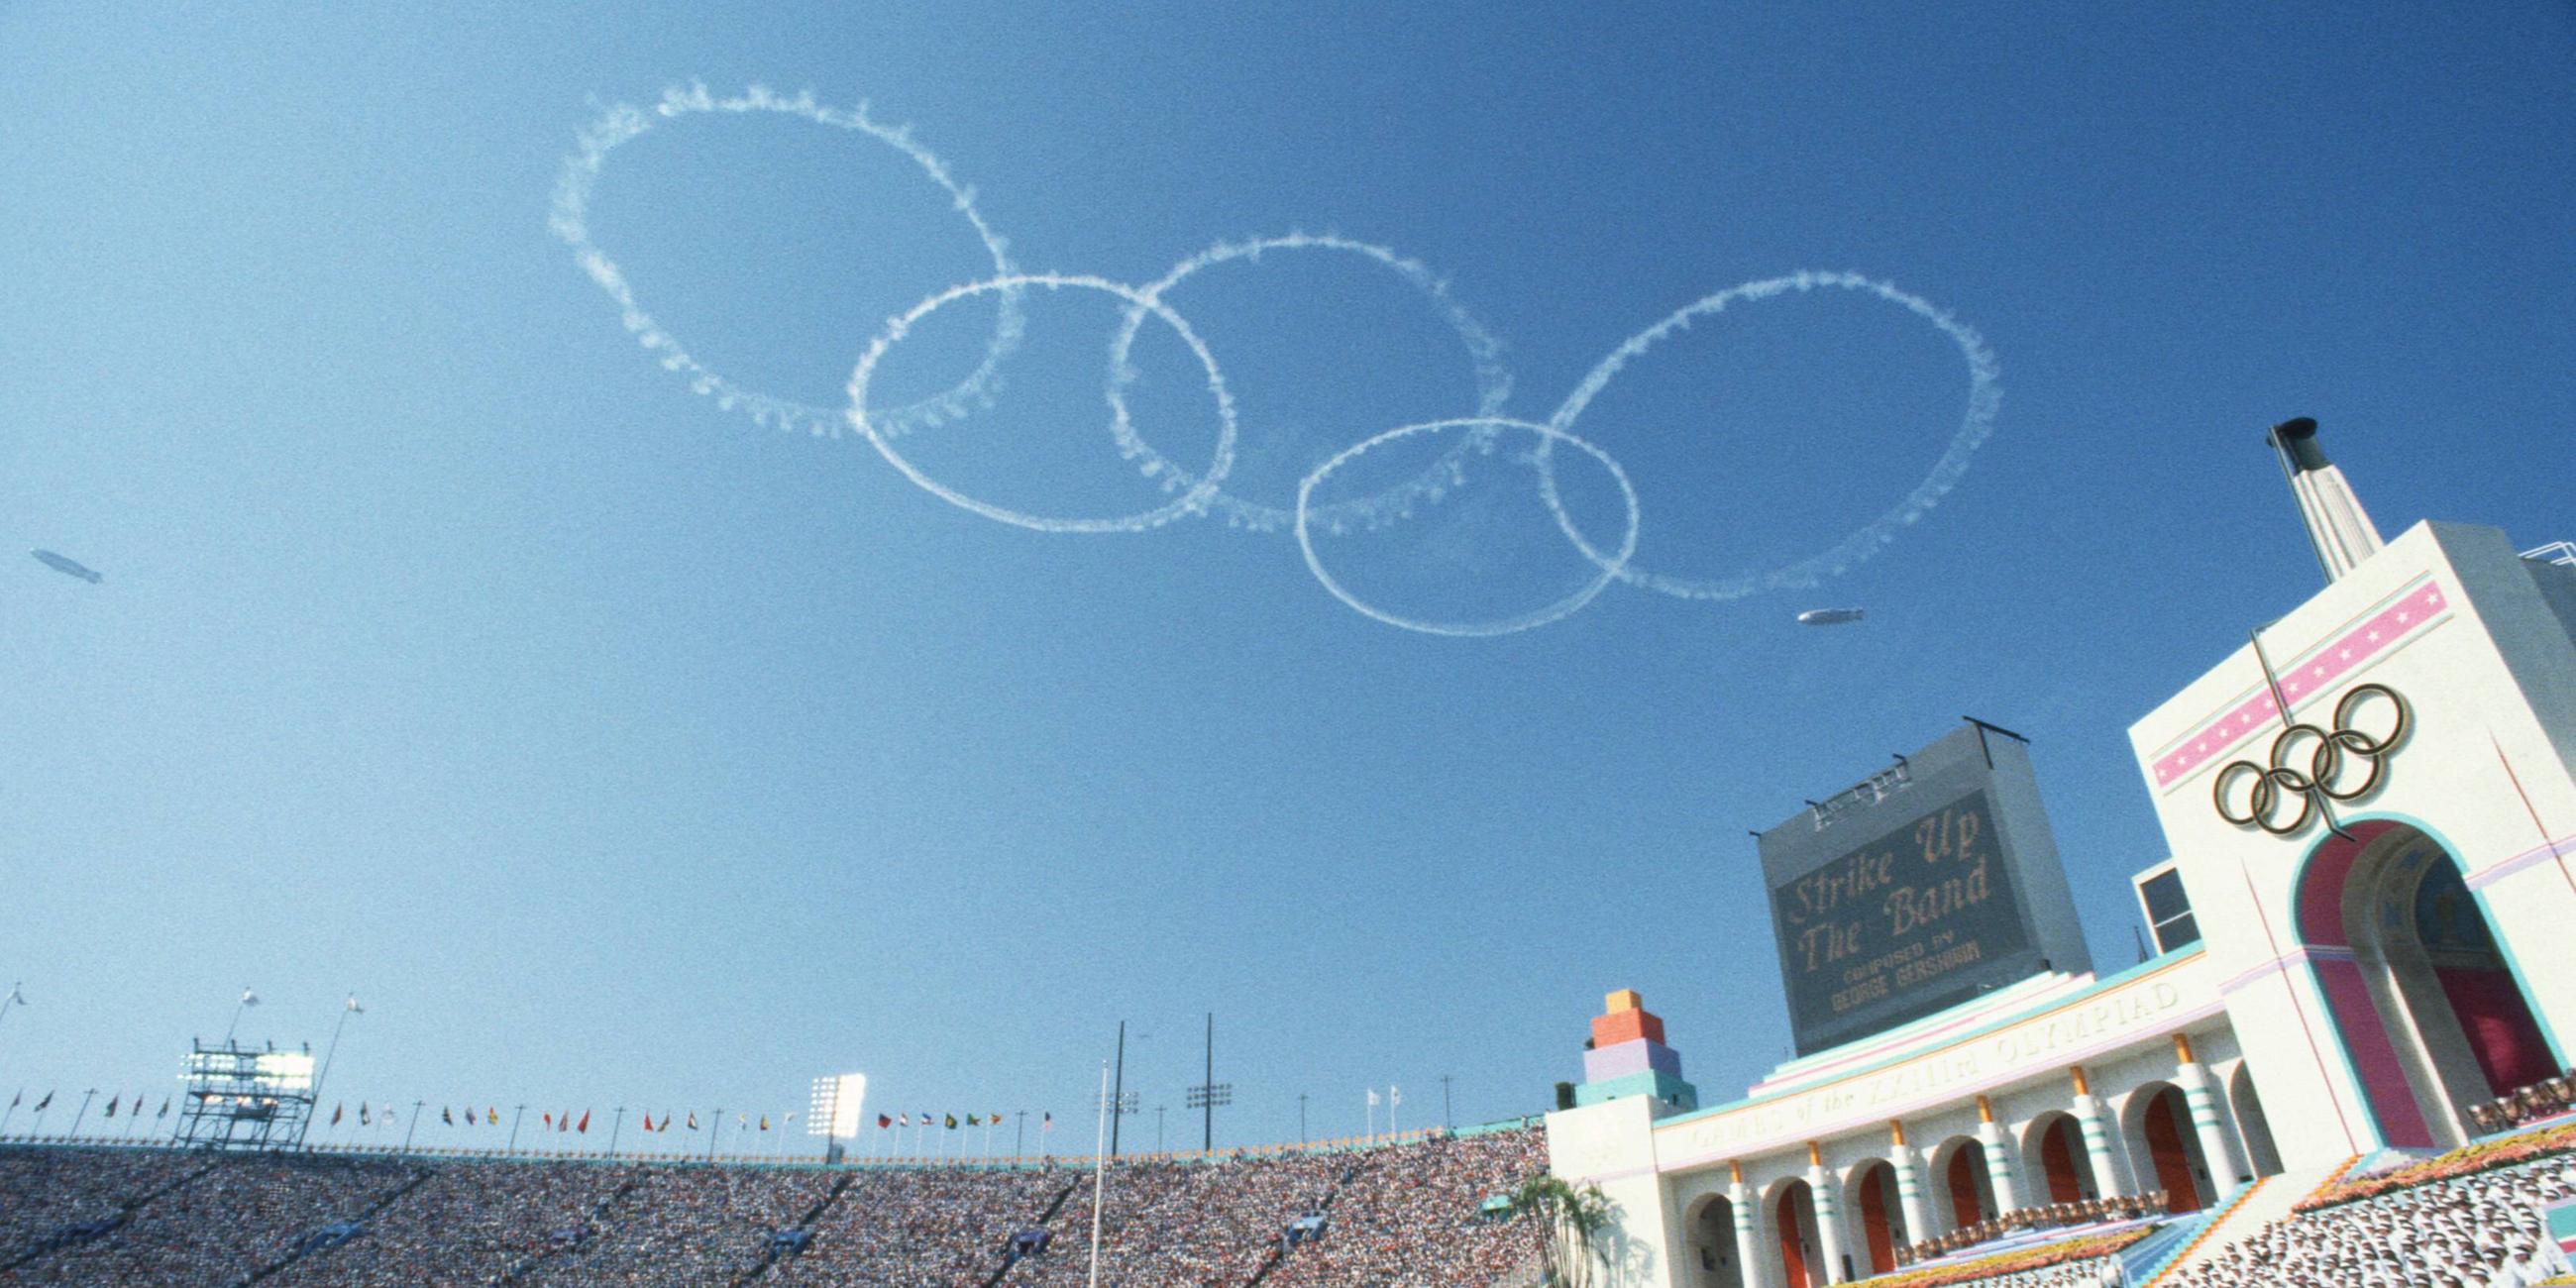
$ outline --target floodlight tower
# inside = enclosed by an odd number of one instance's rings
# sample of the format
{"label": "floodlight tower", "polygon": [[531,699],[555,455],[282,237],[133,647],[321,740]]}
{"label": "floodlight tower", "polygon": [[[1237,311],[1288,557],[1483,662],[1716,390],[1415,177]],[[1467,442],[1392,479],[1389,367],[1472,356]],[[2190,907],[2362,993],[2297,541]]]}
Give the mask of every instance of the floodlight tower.
{"label": "floodlight tower", "polygon": [[1201,1084],[1188,1089],[1187,1107],[1204,1110],[1204,1126],[1203,1151],[1213,1151],[1213,1108],[1231,1104],[1232,1090],[1230,1083],[1216,1083],[1213,1077],[1213,1012],[1207,1015],[1205,1081]]}

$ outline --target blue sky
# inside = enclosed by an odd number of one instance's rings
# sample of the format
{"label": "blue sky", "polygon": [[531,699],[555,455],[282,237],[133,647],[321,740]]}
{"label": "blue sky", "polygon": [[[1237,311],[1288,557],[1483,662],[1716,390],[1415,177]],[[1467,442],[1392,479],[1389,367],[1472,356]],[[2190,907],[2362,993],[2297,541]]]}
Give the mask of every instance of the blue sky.
{"label": "blue sky", "polygon": [[[955,3],[727,9],[9,5],[0,21],[0,544],[58,549],[107,573],[94,588],[11,553],[0,591],[0,966],[35,1002],[0,1019],[0,1089],[167,1089],[190,1034],[219,1034],[242,984],[265,997],[248,1031],[319,1043],[344,991],[362,997],[331,1092],[374,1101],[798,1109],[811,1076],[864,1068],[886,1110],[1086,1112],[1117,1020],[1148,1112],[1196,1080],[1200,1015],[1215,1011],[1227,1141],[1262,1141],[1359,1129],[1362,1086],[1398,1082],[1425,1122],[1448,1073],[1462,1122],[1543,1108],[1608,988],[1641,988],[1708,1098],[1725,1098],[1781,1058],[1788,1040],[1748,831],[1976,715],[2027,733],[2099,962],[2132,960],[2129,873],[2164,857],[2124,728],[2317,582],[2260,430],[2308,414],[2389,533],[2426,516],[2500,525],[2526,546],[2565,537],[2576,399],[2576,60],[2565,6],[1647,8],[1136,5],[1062,10]],[[864,444],[758,429],[655,367],[546,223],[559,168],[600,109],[695,81],[869,103],[949,164],[1022,266],[1144,284],[1213,242],[1304,229],[1386,245],[1429,266],[1503,345],[1511,415],[1541,421],[1620,340],[1709,291],[1801,269],[1860,271],[1955,311],[2001,362],[2002,413],[1960,485],[1874,559],[1815,589],[1700,604],[1618,585],[1563,622],[1494,639],[1439,639],[1372,622],[1325,593],[1286,536],[1186,521],[1141,534],[1054,536],[988,522],[917,490]],[[1885,302],[1825,291],[1731,309],[1625,372],[1576,425],[1635,480],[1641,567],[1714,577],[1772,568],[1834,543],[1915,486],[1959,425],[1968,376],[1947,339]],[[992,267],[943,193],[880,142],[777,117],[671,123],[614,154],[591,223],[658,319],[739,384],[828,407],[884,319]],[[1387,428],[1476,410],[1476,371],[1444,315],[1383,266],[1325,253],[1216,266],[1170,292],[1237,398],[1244,494],[1285,502],[1305,467]],[[925,471],[1008,505],[1102,515],[1160,505],[1110,439],[1098,366],[1118,305],[1069,291],[1037,298],[989,412],[902,440]],[[1512,614],[1552,601],[1591,572],[1504,470],[1405,521],[1331,546],[1333,568],[1400,611]],[[1189,353],[1150,321],[1138,343],[1140,428],[1175,460],[1206,460],[1217,436]],[[994,318],[980,300],[943,310],[885,359],[888,388],[936,393],[970,368]],[[1357,494],[1415,477],[1447,447],[1426,438],[1336,481]],[[1587,533],[1617,528],[1603,474],[1565,473]],[[1863,628],[1800,629],[1796,611],[1866,604]]]}

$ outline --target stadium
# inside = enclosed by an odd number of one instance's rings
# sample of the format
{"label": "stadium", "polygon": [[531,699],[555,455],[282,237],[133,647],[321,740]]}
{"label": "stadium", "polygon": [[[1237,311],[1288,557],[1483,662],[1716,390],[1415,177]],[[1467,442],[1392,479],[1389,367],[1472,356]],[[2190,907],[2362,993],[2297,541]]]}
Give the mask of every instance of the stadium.
{"label": "stadium", "polygon": [[1666,1288],[2576,1288],[2576,531],[2565,530],[2576,418],[2576,6],[2522,0],[2467,6],[1017,4],[1002,0],[129,6],[0,4],[0,352],[0,914],[0,1287]]}
{"label": "stadium", "polygon": [[[2427,522],[2385,542],[2305,420],[2273,432],[2327,584],[2132,726],[2129,737],[2174,856],[2135,877],[2153,954],[2109,973],[2090,964],[2027,755],[2010,729],[1975,720],[1758,834],[1797,1055],[1730,1103],[1703,1105],[1660,1021],[1631,990],[1609,993],[1554,1113],[1517,1121],[1270,1149],[950,1161],[719,1153],[720,1110],[703,1154],[474,1151],[302,1142],[318,1103],[310,1055],[198,1044],[176,1127],[135,1140],[141,1097],[102,1134],[22,1135],[0,1144],[0,1282],[39,1284],[586,1284],[1657,1285],[1666,1288],[1809,1288],[1836,1283],[2025,1285],[2530,1284],[2567,1269],[2560,1245],[2576,1243],[2576,1090],[2559,1032],[2576,1027],[2576,974],[2559,938],[2576,904],[2576,558],[2562,547],[2520,553],[2496,530]],[[857,1136],[864,1078],[818,1083],[813,1129]]]}

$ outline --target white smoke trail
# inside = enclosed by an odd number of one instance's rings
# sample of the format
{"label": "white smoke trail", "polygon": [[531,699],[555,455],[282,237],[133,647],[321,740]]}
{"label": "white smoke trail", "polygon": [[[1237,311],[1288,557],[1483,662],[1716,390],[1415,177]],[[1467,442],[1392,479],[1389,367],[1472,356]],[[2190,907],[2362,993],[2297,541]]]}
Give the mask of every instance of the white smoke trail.
{"label": "white smoke trail", "polygon": [[[679,374],[696,394],[712,397],[722,409],[741,411],[759,425],[803,429],[818,436],[838,436],[843,422],[838,411],[743,388],[700,362],[639,303],[636,293],[615,261],[594,243],[587,219],[593,190],[611,152],[654,127],[655,122],[705,114],[775,113],[869,136],[902,152],[941,188],[987,250],[997,277],[1013,273],[1005,240],[991,230],[975,207],[973,190],[960,185],[937,156],[914,140],[908,127],[883,125],[869,118],[866,103],[845,110],[818,105],[809,90],[788,99],[756,84],[737,97],[716,98],[701,84],[669,89],[650,110],[623,103],[609,107],[578,135],[577,152],[567,158],[555,190],[549,226],[574,252],[583,269],[618,304],[623,325],[664,368]],[[1024,326],[1015,292],[1003,292],[995,331],[977,368],[947,393],[879,414],[879,430],[893,434],[958,418],[989,402],[1002,360],[1017,346]]]}
{"label": "white smoke trail", "polygon": [[1825,550],[1766,573],[1748,573],[1725,579],[1700,579],[1653,572],[1632,565],[1625,550],[1615,557],[1602,554],[1586,539],[1560,505],[1541,451],[1542,490],[1566,535],[1597,564],[1628,583],[1684,598],[1721,601],[1737,599],[1760,591],[1808,588],[1863,561],[1893,540],[1896,530],[1919,521],[1961,479],[1976,448],[1991,435],[2002,397],[1998,363],[1978,333],[1946,311],[1887,282],[1869,279],[1857,273],[1800,272],[1729,287],[1685,306],[1619,345],[1587,375],[1548,422],[1557,430],[1570,429],[1601,390],[1633,360],[1700,317],[1717,314],[1733,304],[1824,288],[1864,291],[1894,303],[1927,320],[1952,340],[1967,362],[1971,384],[1961,425],[1926,478],[1889,510]]}
{"label": "white smoke trail", "polygon": [[[1481,416],[1420,423],[1391,429],[1343,450],[1308,474],[1299,485],[1293,529],[1310,572],[1326,590],[1350,608],[1382,623],[1422,633],[1453,637],[1487,637],[1527,630],[1557,621],[1585,607],[1617,578],[1636,546],[1641,528],[1641,512],[1636,492],[1622,466],[1601,448],[1558,427],[1496,416]],[[1480,452],[1491,452],[1495,431],[1522,430],[1538,436],[1543,449],[1561,442],[1589,454],[1607,470],[1622,492],[1627,516],[1624,535],[1616,553],[1605,557],[1584,546],[1600,571],[1579,589],[1550,604],[1513,617],[1487,622],[1440,622],[1402,616],[1365,602],[1335,579],[1323,564],[1312,538],[1312,493],[1327,475],[1377,448],[1413,435],[1455,429],[1470,429]],[[1462,461],[1452,452],[1434,468],[1444,479],[1423,494],[1425,500],[1436,501],[1465,478]],[[1542,470],[1548,503],[1562,526],[1568,524],[1551,478]],[[1534,452],[1529,463],[1540,467],[1544,458]]]}
{"label": "white smoke trail", "polygon": [[[1136,288],[1092,276],[1045,273],[1008,275],[950,288],[928,297],[891,321],[865,348],[849,380],[846,420],[869,440],[886,460],[918,486],[952,504],[991,519],[1042,532],[1059,533],[1143,532],[1181,518],[1201,514],[1233,466],[1238,431],[1235,407],[1217,363],[1206,345],[1179,314]],[[969,497],[935,481],[893,449],[892,436],[879,423],[884,414],[868,411],[867,392],[874,370],[887,351],[926,315],[959,299],[996,292],[1011,297],[1031,286],[1055,290],[1074,288],[1106,292],[1158,317],[1175,331],[1201,363],[1220,420],[1219,434],[1208,468],[1183,495],[1160,507],[1133,515],[1105,519],[1038,516],[1012,510]]]}
{"label": "white smoke trail", "polygon": [[[1334,235],[1292,231],[1287,234],[1216,244],[1177,264],[1161,278],[1141,289],[1144,298],[1160,301],[1171,288],[1204,269],[1240,259],[1258,263],[1267,251],[1331,251],[1355,255],[1382,265],[1422,292],[1462,341],[1470,358],[1478,391],[1477,417],[1497,416],[1511,393],[1512,375],[1500,362],[1502,343],[1450,294],[1448,284],[1423,265],[1386,247]],[[1147,309],[1130,306],[1111,345],[1109,398],[1113,411],[1112,431],[1121,453],[1170,491],[1198,485],[1199,480],[1167,459],[1134,430],[1122,392],[1136,378],[1128,357]],[[1424,494],[1435,478],[1429,473],[1379,494],[1318,507],[1317,520],[1377,527]],[[1207,508],[1233,526],[1259,532],[1278,531],[1295,523],[1296,509],[1258,502],[1220,490],[1211,496]],[[1462,453],[1475,445],[1471,434],[1455,450]]]}

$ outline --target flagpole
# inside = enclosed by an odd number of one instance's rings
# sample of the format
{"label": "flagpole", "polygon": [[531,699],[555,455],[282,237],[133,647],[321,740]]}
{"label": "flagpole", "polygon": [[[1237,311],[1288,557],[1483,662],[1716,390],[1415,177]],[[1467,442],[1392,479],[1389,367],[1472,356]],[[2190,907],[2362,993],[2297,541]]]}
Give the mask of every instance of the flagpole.
{"label": "flagpole", "polygon": [[0,1018],[4,1018],[10,1008],[14,1005],[23,1005],[27,1004],[20,989],[23,981],[14,981],[5,999],[0,997]]}
{"label": "flagpole", "polygon": [[[336,1054],[336,1048],[349,1015],[359,1012],[361,1009],[353,993],[346,996],[343,1009],[336,1023],[330,1044],[326,1049],[326,1057],[321,1069],[315,1080],[312,1093],[317,1107],[320,1094],[323,1089]],[[309,1113],[298,1127],[297,1146],[302,1148],[310,1123]]]}
{"label": "flagpole", "polygon": [[400,1153],[407,1155],[418,1126],[422,1108],[425,1104],[425,1100],[416,1100],[413,1114],[407,1124],[406,1135]]}
{"label": "flagpole", "polygon": [[1095,1146],[1095,1189],[1089,1253],[1088,1288],[1099,1288],[1099,1253],[1102,1229],[1102,1209],[1105,1184],[1106,1146],[1108,1113],[1111,1106],[1111,1092],[1108,1063],[1103,1062],[1099,1118]]}
{"label": "flagpole", "polygon": [[80,1109],[76,1115],[75,1122],[66,1134],[68,1140],[77,1138],[77,1134],[82,1121],[95,1095],[95,1088],[85,1091],[83,1102]]}
{"label": "flagpole", "polygon": [[1024,1157],[1025,1119],[1025,1111],[1015,1111],[1015,1147],[1014,1158]]}
{"label": "flagpole", "polygon": [[7,1107],[5,1112],[0,1112],[0,1137],[4,1137],[8,1121],[14,1117],[15,1111],[23,1097],[23,1086]]}
{"label": "flagpole", "polygon": [[710,1147],[708,1158],[711,1165],[716,1155],[716,1148],[721,1132],[721,1118],[725,1109],[720,1106],[715,1109],[711,1126]]}
{"label": "flagpole", "polygon": [[511,1133],[505,1146],[505,1155],[515,1152],[515,1142],[520,1130],[520,1125],[524,1115],[525,1104],[521,1103],[515,1106]]}

